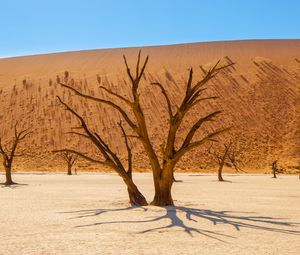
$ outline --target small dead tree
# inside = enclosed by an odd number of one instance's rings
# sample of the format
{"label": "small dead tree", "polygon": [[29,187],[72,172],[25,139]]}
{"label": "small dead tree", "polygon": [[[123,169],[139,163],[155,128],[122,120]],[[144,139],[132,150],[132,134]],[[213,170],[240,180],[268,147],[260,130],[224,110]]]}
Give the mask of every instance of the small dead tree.
{"label": "small dead tree", "polygon": [[208,152],[214,159],[218,164],[218,181],[224,181],[222,174],[223,173],[223,169],[225,165],[229,165],[234,168],[237,172],[241,172],[240,171],[244,172],[239,166],[239,162],[237,158],[238,158],[242,151],[242,149],[238,150],[236,145],[232,140],[228,142],[223,144],[223,146],[218,149],[211,146],[208,151]]}
{"label": "small dead tree", "polygon": [[272,162],[272,171],[273,177],[271,178],[277,178],[277,174],[284,173],[285,173],[285,169],[281,167],[278,166],[278,160],[276,160]]}
{"label": "small dead tree", "polygon": [[4,170],[5,168],[6,183],[5,181],[4,185],[11,185],[16,184],[12,179],[12,164],[15,157],[21,157],[25,155],[25,153],[23,152],[16,153],[18,145],[25,139],[30,132],[26,129],[19,131],[17,129],[18,123],[16,123],[14,127],[14,136],[11,141],[8,142],[4,144],[0,136],[0,154],[2,155]]}
{"label": "small dead tree", "polygon": [[77,161],[78,155],[70,152],[68,151],[55,150],[52,152],[57,153],[58,153],[61,158],[67,163],[67,173],[68,175],[72,175],[72,168],[76,161]]}
{"label": "small dead tree", "polygon": [[[166,104],[169,118],[168,123],[168,134],[166,139],[161,147],[162,155],[162,163],[159,159],[158,153],[154,148],[150,138],[148,129],[139,91],[140,83],[149,59],[148,55],[141,65],[141,52],[139,52],[136,65],[133,71],[129,66],[126,57],[123,56],[127,74],[131,87],[131,95],[130,99],[123,96],[101,85],[101,79],[98,79],[101,89],[121,102],[129,108],[126,109],[121,105],[111,100],[107,100],[82,93],[82,92],[65,82],[57,81],[62,87],[68,89],[78,96],[103,104],[110,106],[120,113],[123,118],[134,134],[132,137],[136,138],[140,141],[149,160],[152,172],[155,191],[154,199],[151,203],[152,205],[161,206],[173,205],[173,200],[171,192],[173,182],[174,170],[178,162],[185,154],[209,141],[213,141],[216,137],[229,128],[220,129],[207,134],[198,140],[194,139],[195,133],[207,123],[213,121],[222,111],[215,111],[203,116],[198,116],[198,118],[189,130],[183,141],[179,147],[175,146],[178,136],[178,132],[187,114],[197,105],[206,101],[218,98],[214,96],[205,96],[204,92],[209,81],[213,79],[221,70],[233,65],[233,63],[220,66],[220,60],[208,70],[205,71],[205,75],[200,80],[193,81],[193,69],[190,68],[183,99],[179,105],[172,105],[170,98],[164,85],[157,81],[151,84],[160,90]],[[119,163],[113,166],[118,171],[123,168]],[[122,175],[126,176],[126,171],[122,170]],[[92,138],[99,143],[100,139]],[[110,152],[111,156],[117,157],[115,155]],[[106,144],[102,149],[107,149]]]}

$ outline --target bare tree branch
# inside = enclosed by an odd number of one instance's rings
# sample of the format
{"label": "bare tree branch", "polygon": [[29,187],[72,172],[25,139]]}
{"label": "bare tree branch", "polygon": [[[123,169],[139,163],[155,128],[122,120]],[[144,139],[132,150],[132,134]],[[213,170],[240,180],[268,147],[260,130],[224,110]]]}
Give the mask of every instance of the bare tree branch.
{"label": "bare tree branch", "polygon": [[72,91],[77,95],[100,103],[106,104],[112,107],[118,111],[133,130],[136,131],[136,127],[137,128],[133,121],[132,121],[124,110],[118,105],[110,101],[102,99],[88,95],[82,93],[76,89],[66,84],[60,82],[59,84],[63,87],[68,89]]}
{"label": "bare tree branch", "polygon": [[181,147],[181,148],[185,148],[185,147],[189,146],[189,145],[193,138],[197,130],[206,122],[213,121],[214,118],[222,112],[220,111],[216,111],[212,113],[211,113],[206,116],[199,119],[192,127],[188,133]]}
{"label": "bare tree branch", "polygon": [[213,138],[225,132],[226,132],[232,128],[230,126],[229,128],[225,128],[220,130],[218,130],[208,135],[201,139],[201,140],[190,143],[187,147],[183,147],[177,151],[174,157],[175,161],[177,161],[185,154],[191,150],[202,145],[203,144],[208,141],[212,141]]}
{"label": "bare tree branch", "polygon": [[155,82],[150,84],[155,85],[159,87],[161,91],[161,92],[163,95],[167,104],[169,116],[170,117],[170,121],[171,121],[173,117],[172,108],[171,102],[167,93],[165,89],[162,84],[158,82]]}
{"label": "bare tree branch", "polygon": [[124,129],[121,121],[119,122],[118,123],[118,124],[122,132],[124,139],[127,151],[128,157],[127,155],[128,164],[127,173],[132,177],[132,149],[129,144],[128,137]]}
{"label": "bare tree branch", "polygon": [[84,137],[85,138],[89,139],[91,138],[87,135],[83,134],[79,132],[71,131],[65,133],[68,134],[72,134]]}
{"label": "bare tree branch", "polygon": [[111,95],[112,95],[120,99],[127,104],[127,105],[132,106],[132,102],[127,99],[124,97],[118,94],[103,86],[98,87],[104,90]]}

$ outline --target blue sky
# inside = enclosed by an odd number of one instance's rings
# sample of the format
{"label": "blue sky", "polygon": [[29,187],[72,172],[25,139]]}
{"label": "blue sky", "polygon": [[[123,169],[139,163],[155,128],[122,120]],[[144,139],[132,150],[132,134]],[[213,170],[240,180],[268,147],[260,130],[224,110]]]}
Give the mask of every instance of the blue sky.
{"label": "blue sky", "polygon": [[300,0],[216,0],[212,1],[192,0],[109,0],[105,1],[97,0],[0,0],[0,57],[86,49],[108,48],[151,45],[155,45],[222,40],[290,38],[300,38]]}

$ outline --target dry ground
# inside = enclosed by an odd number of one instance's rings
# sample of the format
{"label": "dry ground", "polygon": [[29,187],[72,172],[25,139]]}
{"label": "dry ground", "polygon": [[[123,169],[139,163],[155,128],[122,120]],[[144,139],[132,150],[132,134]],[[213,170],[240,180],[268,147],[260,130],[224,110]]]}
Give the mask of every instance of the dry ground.
{"label": "dry ground", "polygon": [[[5,187],[0,188],[0,254],[39,254],[174,254],[300,254],[300,193],[300,180],[295,176],[281,176],[275,180],[266,175],[225,175],[232,182],[217,183],[214,175],[177,174],[177,178],[184,181],[180,183],[175,183],[174,189],[175,207],[163,208],[156,207],[132,208],[127,203],[126,191],[118,176],[111,174],[85,174],[74,176],[68,176],[60,174],[15,174],[15,181],[29,185],[22,185],[11,188]],[[135,179],[148,199],[152,198],[153,192],[149,174],[136,174]]]}

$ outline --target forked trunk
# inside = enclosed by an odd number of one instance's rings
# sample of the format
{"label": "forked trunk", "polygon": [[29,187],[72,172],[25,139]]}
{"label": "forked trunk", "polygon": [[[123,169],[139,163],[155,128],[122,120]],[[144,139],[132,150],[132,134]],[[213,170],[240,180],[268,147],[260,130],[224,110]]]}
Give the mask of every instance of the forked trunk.
{"label": "forked trunk", "polygon": [[224,163],[220,164],[218,171],[218,181],[224,181],[223,176],[222,178],[222,173],[224,164],[222,164]]}
{"label": "forked trunk", "polygon": [[72,175],[72,165],[68,164],[68,169],[67,173],[68,175]]}
{"label": "forked trunk", "polygon": [[157,180],[154,180],[155,184],[155,195],[153,200],[150,205],[159,206],[165,206],[174,205],[174,204],[171,191],[173,182],[173,174],[174,166],[168,166],[163,169],[163,170],[160,178],[157,178]]}

